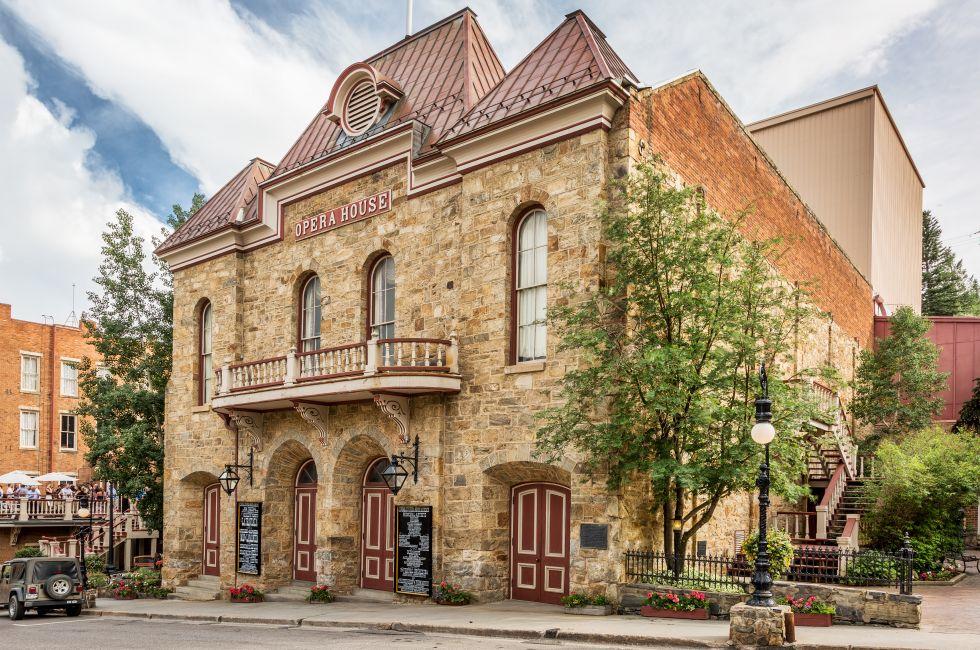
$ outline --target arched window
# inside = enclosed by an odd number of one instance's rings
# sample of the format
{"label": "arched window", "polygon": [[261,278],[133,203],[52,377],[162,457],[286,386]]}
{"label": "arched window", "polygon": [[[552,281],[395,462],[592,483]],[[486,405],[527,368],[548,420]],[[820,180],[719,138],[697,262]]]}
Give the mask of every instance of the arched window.
{"label": "arched window", "polygon": [[212,341],[213,319],[212,307],[210,302],[205,302],[200,311],[199,334],[199,362],[198,366],[199,374],[199,405],[209,404],[214,391],[214,377],[212,354]]}
{"label": "arched window", "polygon": [[320,283],[318,276],[313,275],[304,283],[301,295],[300,316],[300,352],[308,352],[320,349],[321,345],[321,316]]}
{"label": "arched window", "polygon": [[376,261],[372,269],[370,279],[371,292],[369,316],[370,332],[374,338],[383,339],[389,339],[395,337],[395,271],[393,259],[389,254]]}
{"label": "arched window", "polygon": [[542,359],[546,356],[546,323],[545,319],[547,300],[547,216],[543,209],[534,209],[521,218],[517,224],[514,239],[514,253],[515,263],[513,304],[515,313],[512,345],[514,360],[518,362]]}

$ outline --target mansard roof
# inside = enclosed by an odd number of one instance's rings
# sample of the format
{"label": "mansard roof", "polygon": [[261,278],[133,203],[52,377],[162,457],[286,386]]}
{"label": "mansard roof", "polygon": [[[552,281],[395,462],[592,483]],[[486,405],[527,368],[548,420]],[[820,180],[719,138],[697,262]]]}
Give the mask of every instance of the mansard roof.
{"label": "mansard roof", "polygon": [[492,90],[484,95],[480,101],[449,129],[439,143],[449,141],[552,102],[556,102],[584,88],[612,79],[625,79],[634,84],[639,83],[637,78],[606,41],[606,37],[582,11],[578,10],[567,15],[565,21],[532,51]]}
{"label": "mansard roof", "polygon": [[504,77],[503,67],[471,10],[467,8],[399,42],[364,61],[380,74],[397,84],[403,95],[390,112],[364,133],[354,137],[348,136],[339,125],[329,119],[326,113],[330,101],[317,114],[300,137],[288,151],[274,172],[275,176],[328,155],[397,125],[413,120],[420,122],[430,129],[429,137],[423,146],[439,137]]}
{"label": "mansard roof", "polygon": [[157,252],[168,250],[237,223],[246,224],[257,219],[257,204],[258,184],[270,177],[275,165],[255,157],[244,167],[176,231],[169,236],[158,248]]}

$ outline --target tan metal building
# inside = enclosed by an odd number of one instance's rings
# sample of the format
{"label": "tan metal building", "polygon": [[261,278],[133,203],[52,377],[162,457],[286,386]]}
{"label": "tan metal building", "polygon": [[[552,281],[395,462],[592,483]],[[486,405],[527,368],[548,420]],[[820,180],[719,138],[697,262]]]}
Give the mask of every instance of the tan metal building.
{"label": "tan metal building", "polygon": [[871,284],[890,314],[900,305],[910,305],[919,311],[921,306],[921,222],[923,181],[877,86],[873,86],[749,124],[749,131]]}

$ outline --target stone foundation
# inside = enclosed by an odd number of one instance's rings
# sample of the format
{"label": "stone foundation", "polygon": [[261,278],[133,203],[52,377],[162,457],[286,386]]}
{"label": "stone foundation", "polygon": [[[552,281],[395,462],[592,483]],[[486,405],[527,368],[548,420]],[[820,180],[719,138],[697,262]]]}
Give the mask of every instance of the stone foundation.
{"label": "stone foundation", "polygon": [[789,606],[777,606],[772,608],[751,606],[744,604],[739,604],[732,607],[730,611],[731,622],[729,640],[737,647],[780,647],[784,645],[786,637],[785,613],[790,611]]}

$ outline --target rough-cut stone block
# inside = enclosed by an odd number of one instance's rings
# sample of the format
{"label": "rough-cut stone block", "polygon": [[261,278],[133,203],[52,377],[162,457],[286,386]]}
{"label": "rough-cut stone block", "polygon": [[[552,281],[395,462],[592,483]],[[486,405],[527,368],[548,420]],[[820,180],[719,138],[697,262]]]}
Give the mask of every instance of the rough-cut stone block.
{"label": "rough-cut stone block", "polygon": [[730,640],[736,647],[779,647],[785,644],[786,633],[785,622],[785,613],[790,611],[790,607],[781,605],[770,608],[749,606],[745,604],[739,604],[731,607],[730,612]]}

